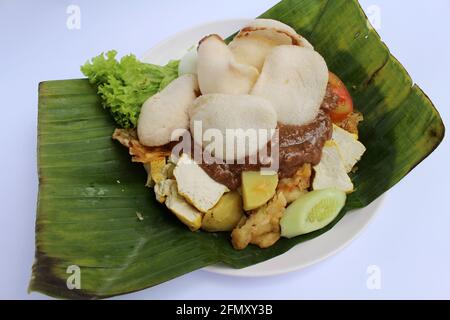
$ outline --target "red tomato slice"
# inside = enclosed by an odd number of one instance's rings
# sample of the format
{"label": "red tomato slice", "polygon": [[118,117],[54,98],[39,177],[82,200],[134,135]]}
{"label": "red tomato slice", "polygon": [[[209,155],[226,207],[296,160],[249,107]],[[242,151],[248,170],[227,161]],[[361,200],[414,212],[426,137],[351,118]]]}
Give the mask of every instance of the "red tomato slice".
{"label": "red tomato slice", "polygon": [[353,102],[351,96],[344,83],[334,73],[330,72],[329,75],[329,83],[334,94],[339,97],[338,104],[336,108],[330,112],[330,117],[334,123],[340,122],[346,119],[350,113],[352,113],[354,109]]}

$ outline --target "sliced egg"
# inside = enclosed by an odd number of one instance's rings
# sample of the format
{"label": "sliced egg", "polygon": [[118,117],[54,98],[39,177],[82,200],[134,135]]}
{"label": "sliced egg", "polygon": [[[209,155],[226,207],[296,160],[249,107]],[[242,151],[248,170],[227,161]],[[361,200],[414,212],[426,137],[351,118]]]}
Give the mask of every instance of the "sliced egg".
{"label": "sliced egg", "polygon": [[188,203],[183,197],[179,195],[176,182],[170,185],[170,191],[165,202],[168,209],[172,211],[182,223],[189,227],[190,230],[193,231],[200,229],[202,222],[203,214],[201,213]]}
{"label": "sliced egg", "polygon": [[318,165],[314,167],[315,175],[313,183],[313,190],[335,189],[350,193],[354,191],[353,183],[348,175],[342,158],[340,152],[336,143],[332,141],[328,141],[323,149],[322,159]]}
{"label": "sliced egg", "polygon": [[174,175],[176,179],[178,187],[178,193],[183,196],[186,200],[201,212],[205,213],[216,205],[221,198],[223,194],[229,191],[227,187],[215,181],[194,161],[186,154],[183,154],[178,161],[177,165],[174,170]]}
{"label": "sliced egg", "polygon": [[366,150],[365,146],[359,141],[357,139],[354,134],[352,134],[341,128],[335,125],[333,127],[333,135],[332,139],[336,144],[338,148],[344,164],[347,173],[351,172],[351,171],[356,164],[362,157]]}

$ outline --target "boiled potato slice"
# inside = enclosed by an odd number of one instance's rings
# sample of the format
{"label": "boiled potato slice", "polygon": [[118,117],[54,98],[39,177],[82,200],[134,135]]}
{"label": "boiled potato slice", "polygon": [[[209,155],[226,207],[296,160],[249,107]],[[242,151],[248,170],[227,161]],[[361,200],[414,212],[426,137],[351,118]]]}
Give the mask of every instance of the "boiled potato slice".
{"label": "boiled potato slice", "polygon": [[234,229],[244,215],[241,195],[236,191],[230,193],[225,194],[214,208],[207,212],[203,218],[202,225],[202,229],[209,232],[215,232],[230,231]]}
{"label": "boiled potato slice", "polygon": [[255,209],[267,203],[275,194],[276,189],[278,184],[278,174],[274,172],[247,171],[242,173],[242,192],[244,205],[244,209],[247,211]]}

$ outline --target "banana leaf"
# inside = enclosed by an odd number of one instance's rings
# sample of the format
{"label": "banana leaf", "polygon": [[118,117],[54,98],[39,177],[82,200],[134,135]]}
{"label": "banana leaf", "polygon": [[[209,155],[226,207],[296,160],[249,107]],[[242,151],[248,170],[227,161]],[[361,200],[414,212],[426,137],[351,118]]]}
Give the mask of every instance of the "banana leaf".
{"label": "banana leaf", "polygon": [[[42,82],[39,87],[38,147],[39,188],[36,230],[36,253],[30,285],[30,290],[61,298],[104,298],[144,289],[212,264],[224,263],[233,268],[243,268],[276,257],[299,243],[316,237],[332,228],[349,210],[366,206],[392,187],[433,151],[443,139],[445,129],[439,114],[427,96],[413,82],[405,69],[392,55],[368,22],[367,18],[356,0],[284,0],[261,16],[289,24],[308,39],[325,58],[331,70],[338,74],[350,88],[356,106],[364,115],[360,137],[368,150],[352,177],[357,191],[349,197],[346,207],[331,225],[314,233],[292,239],[284,239],[265,251],[252,246],[243,251],[233,251],[227,234],[192,233],[161,205],[155,201],[153,192],[144,187],[146,174],[142,166],[131,163],[127,152],[110,138],[115,124],[103,108],[94,88],[86,79]],[[73,265],[80,266],[81,288],[70,290],[67,285],[68,267]],[[143,220],[137,218],[137,213],[142,214]]]}

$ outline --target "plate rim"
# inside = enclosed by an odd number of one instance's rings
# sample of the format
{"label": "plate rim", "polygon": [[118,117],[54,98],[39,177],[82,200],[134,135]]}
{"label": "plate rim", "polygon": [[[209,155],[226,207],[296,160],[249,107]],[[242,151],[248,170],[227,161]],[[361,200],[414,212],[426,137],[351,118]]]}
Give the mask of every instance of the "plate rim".
{"label": "plate rim", "polygon": [[[374,207],[370,213],[365,213],[367,217],[366,221],[360,226],[360,228],[347,239],[330,251],[328,253],[304,263],[301,263],[285,268],[268,272],[255,271],[251,269],[260,266],[267,262],[271,261],[286,255],[293,254],[295,249],[301,247],[303,243],[300,243],[290,249],[286,252],[269,260],[241,269],[234,269],[222,264],[213,265],[200,269],[207,272],[221,275],[245,278],[260,278],[281,275],[298,271],[311,267],[322,262],[344,250],[366,230],[373,221],[375,217],[379,214],[380,210],[386,199],[386,195],[382,195],[368,206],[363,208],[347,212],[343,218],[334,228],[345,222],[347,216],[355,214],[364,214],[359,212],[371,206]],[[311,242],[324,236],[328,233],[332,232],[333,228],[318,237],[304,242],[304,243]]]}

